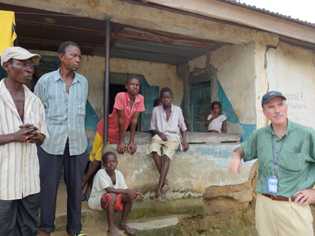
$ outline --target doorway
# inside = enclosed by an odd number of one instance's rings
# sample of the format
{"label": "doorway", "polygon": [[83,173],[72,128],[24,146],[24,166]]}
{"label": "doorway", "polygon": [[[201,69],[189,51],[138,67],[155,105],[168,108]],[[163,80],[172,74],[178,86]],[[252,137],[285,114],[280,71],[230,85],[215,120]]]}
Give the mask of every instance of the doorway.
{"label": "doorway", "polygon": [[206,118],[210,111],[211,97],[211,77],[208,72],[205,72],[200,74],[191,76],[190,79],[190,127],[192,131],[199,132],[207,132],[207,125]]}

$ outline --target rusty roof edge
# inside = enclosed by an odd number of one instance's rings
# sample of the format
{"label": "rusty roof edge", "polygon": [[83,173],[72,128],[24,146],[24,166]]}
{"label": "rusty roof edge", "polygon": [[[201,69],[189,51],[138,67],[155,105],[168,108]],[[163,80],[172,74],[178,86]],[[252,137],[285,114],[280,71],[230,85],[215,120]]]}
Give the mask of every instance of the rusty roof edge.
{"label": "rusty roof edge", "polygon": [[[186,9],[179,8],[165,4],[159,3],[155,0],[122,0],[124,1],[137,4],[150,6],[156,8],[167,9],[170,11],[176,11],[207,18],[224,22],[229,22],[232,24],[260,30],[277,34],[282,37],[285,37],[294,41],[300,41],[303,45],[303,43],[315,45],[315,40],[307,40],[300,38],[292,37],[286,34],[282,34],[257,27],[251,26],[238,22],[234,22],[230,20],[222,19],[215,18],[201,13],[197,13]],[[272,17],[276,17],[282,20],[286,20],[289,25],[290,23],[308,27],[312,31],[315,27],[315,23],[305,22],[298,19],[295,19],[291,17],[275,13],[267,10],[259,9],[253,6],[248,6],[250,5],[240,3],[235,0],[213,0],[224,4],[235,5],[233,6],[241,7],[247,10],[267,15]]]}
{"label": "rusty roof edge", "polygon": [[264,8],[260,8],[250,4],[244,3],[234,0],[216,0],[219,1],[226,2],[226,3],[234,5],[245,8],[251,10],[259,12],[265,14],[276,17],[286,20],[294,22],[300,24],[313,27],[315,28],[315,23],[313,23],[303,20],[286,15],[281,13],[272,11]]}

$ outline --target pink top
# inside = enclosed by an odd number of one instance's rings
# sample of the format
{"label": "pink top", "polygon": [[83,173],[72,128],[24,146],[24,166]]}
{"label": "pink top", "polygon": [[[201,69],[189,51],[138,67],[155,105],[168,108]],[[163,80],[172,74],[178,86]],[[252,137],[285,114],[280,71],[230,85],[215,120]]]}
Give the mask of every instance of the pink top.
{"label": "pink top", "polygon": [[132,106],[131,104],[131,100],[127,92],[121,92],[116,95],[113,110],[109,117],[108,122],[109,120],[109,143],[115,143],[115,144],[119,142],[119,132],[118,115],[117,111],[119,110],[123,110],[124,112],[124,126],[125,130],[127,130],[129,126],[134,114],[137,112],[141,112],[145,111],[144,102],[144,98],[142,95],[138,94],[135,99],[135,100]]}

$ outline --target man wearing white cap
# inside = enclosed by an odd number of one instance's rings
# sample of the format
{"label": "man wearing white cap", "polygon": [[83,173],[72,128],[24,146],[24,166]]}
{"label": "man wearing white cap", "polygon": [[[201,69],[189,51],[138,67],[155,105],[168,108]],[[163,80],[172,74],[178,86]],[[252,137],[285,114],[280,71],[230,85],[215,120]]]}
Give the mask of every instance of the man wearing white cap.
{"label": "man wearing white cap", "polygon": [[33,54],[21,47],[10,47],[5,50],[1,56],[1,65],[7,73],[7,77],[0,81],[0,235],[11,236],[32,236],[37,234],[38,219],[38,215],[40,203],[39,194],[40,190],[39,167],[36,144],[41,144],[47,135],[44,108],[39,98],[34,95],[25,85],[32,77],[34,70],[34,64],[38,62],[40,57],[38,54]]}

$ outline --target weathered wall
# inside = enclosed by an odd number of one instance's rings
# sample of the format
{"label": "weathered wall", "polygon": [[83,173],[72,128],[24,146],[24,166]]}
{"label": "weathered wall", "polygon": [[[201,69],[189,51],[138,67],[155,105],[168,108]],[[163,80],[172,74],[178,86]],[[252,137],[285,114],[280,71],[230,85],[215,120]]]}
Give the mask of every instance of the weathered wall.
{"label": "weathered wall", "polygon": [[254,81],[255,75],[254,44],[245,44],[241,45],[225,46],[211,54],[210,64],[216,68],[217,72],[217,78],[229,98],[238,117],[241,123],[250,124],[255,123],[256,117],[254,98],[255,96]]}
{"label": "weathered wall", "polygon": [[[173,90],[174,94],[174,103],[178,105],[181,103],[183,95],[183,82],[177,77],[176,70],[176,66],[167,64],[150,62],[135,60],[112,58],[111,61],[110,68],[111,72],[123,73],[138,74],[143,75],[144,77],[150,85],[155,85],[160,86],[160,88],[167,86]],[[89,100],[99,117],[102,113],[103,107],[103,82],[105,74],[105,61],[104,57],[83,55],[81,62],[80,72],[88,78],[89,82]],[[42,51],[35,51],[43,56],[47,55],[56,56],[56,52]]]}
{"label": "weathered wall", "polygon": [[[298,47],[282,42],[281,42],[275,47],[269,47],[267,50],[266,47],[257,46],[257,54],[261,54],[260,57],[265,56],[265,63],[264,67],[260,66],[261,71],[263,76],[261,78],[259,84],[256,88],[256,92],[260,96],[269,89],[270,90],[278,90],[284,93],[288,100],[287,102],[289,107],[289,118],[308,126],[315,128],[315,123],[312,115],[315,113],[315,107],[313,106],[315,99],[315,54],[313,51]],[[257,111],[258,115],[262,116],[262,111],[260,107]],[[260,119],[262,125],[267,124],[264,120]]]}
{"label": "weathered wall", "polygon": [[[197,58],[189,62],[190,70],[192,71],[206,68],[209,64],[215,69],[218,82],[217,88],[217,92],[220,92],[220,89],[224,91],[226,98],[230,103],[237,118],[233,120],[234,125],[230,125],[230,132],[238,132],[245,133],[254,128],[256,121],[255,92],[255,43],[248,43],[250,44],[230,45],[224,46],[208,55]],[[236,127],[238,123],[240,127]]]}
{"label": "weathered wall", "polygon": [[[195,197],[200,197],[204,192],[207,187],[215,185],[220,186],[238,184],[247,182],[250,176],[253,162],[248,162],[243,165],[240,175],[231,175],[228,170],[228,162],[232,152],[238,144],[236,143],[219,143],[223,140],[237,140],[237,136],[233,135],[224,134],[194,133],[190,133],[189,140],[197,143],[191,144],[187,152],[177,152],[172,160],[168,176],[170,190],[167,195],[167,198],[173,199]],[[142,143],[139,141],[137,151],[133,156],[128,154],[118,155],[119,160],[119,164],[118,168],[124,173],[128,186],[138,189],[147,194],[147,197],[154,195],[154,191],[158,180],[158,173],[151,157],[147,152],[148,142]],[[142,133],[137,135],[137,139],[142,141],[150,139],[150,135]],[[115,151],[115,145],[108,145],[105,151]]]}
{"label": "weathered wall", "polygon": [[111,72],[118,72],[127,73],[142,74],[150,85],[157,85],[161,87],[159,88],[165,87],[169,87],[173,90],[174,96],[174,103],[178,105],[180,104],[183,96],[183,81],[178,78],[176,72],[176,66],[167,64],[150,62],[145,61],[133,60],[129,60],[115,58],[111,60]]}
{"label": "weathered wall", "polygon": [[[144,76],[144,77],[150,85],[157,85],[161,87],[167,86],[171,88],[174,92],[174,104],[180,104],[183,94],[183,88],[182,81],[177,78],[176,71],[176,67],[173,65],[135,60],[112,58],[110,62],[110,71],[113,72],[124,73],[139,74]],[[103,97],[103,82],[105,67],[105,60],[103,57],[93,56],[82,56],[82,63],[80,71],[89,78],[90,83],[89,96],[90,101],[93,105],[98,115],[102,114],[103,104],[102,95]]]}

